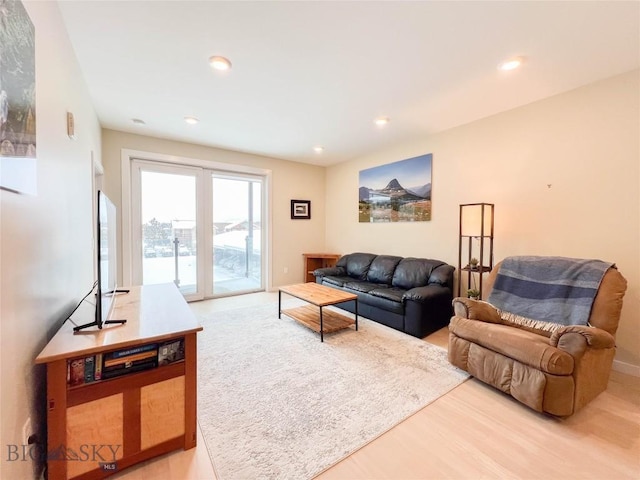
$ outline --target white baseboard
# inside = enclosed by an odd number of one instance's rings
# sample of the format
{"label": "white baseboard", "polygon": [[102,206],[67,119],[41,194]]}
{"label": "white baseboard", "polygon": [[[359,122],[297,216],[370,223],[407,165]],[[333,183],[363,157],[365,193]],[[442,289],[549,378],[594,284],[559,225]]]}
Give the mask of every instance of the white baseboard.
{"label": "white baseboard", "polygon": [[614,360],[613,363],[612,369],[615,371],[633,376],[640,377],[640,366],[624,362],[618,360]]}

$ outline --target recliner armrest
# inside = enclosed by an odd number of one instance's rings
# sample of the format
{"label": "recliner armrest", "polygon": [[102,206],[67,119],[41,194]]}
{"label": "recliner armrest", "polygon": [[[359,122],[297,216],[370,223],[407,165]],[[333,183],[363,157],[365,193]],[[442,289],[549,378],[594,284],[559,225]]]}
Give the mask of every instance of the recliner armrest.
{"label": "recliner armrest", "polygon": [[571,334],[576,334],[584,337],[587,345],[592,348],[601,349],[615,347],[615,338],[607,332],[601,329],[593,327],[573,325],[571,326],[565,326],[554,332],[550,338],[550,344],[555,347],[562,348],[563,342],[567,342],[567,338],[562,338],[568,336]]}
{"label": "recliner armrest", "polygon": [[462,297],[457,297],[453,299],[453,304],[455,315],[464,318],[498,324],[502,323],[500,316],[495,308],[490,304],[486,302]]}

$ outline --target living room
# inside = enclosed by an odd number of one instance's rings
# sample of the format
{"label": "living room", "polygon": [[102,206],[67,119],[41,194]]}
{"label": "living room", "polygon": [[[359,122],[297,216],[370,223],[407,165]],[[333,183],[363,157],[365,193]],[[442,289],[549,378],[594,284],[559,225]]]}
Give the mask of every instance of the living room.
{"label": "living room", "polygon": [[[23,444],[23,427],[29,417],[34,425],[44,424],[45,379],[43,370],[32,362],[94,281],[92,203],[95,164],[103,166],[102,187],[120,208],[122,195],[122,150],[269,169],[272,173],[272,249],[267,286],[271,289],[301,281],[302,253],[314,251],[347,253],[359,251],[439,259],[457,265],[458,206],[463,203],[486,202],[496,204],[495,233],[495,258],[526,254],[597,258],[614,262],[629,282],[618,331],[614,370],[624,376],[623,391],[634,392],[634,378],[640,376],[640,318],[636,313],[640,307],[640,106],[638,58],[633,67],[524,105],[427,135],[420,135],[326,167],[191,143],[147,134],[120,131],[101,124],[56,2],[22,2],[36,30],[36,58],[38,159],[36,195],[23,195],[1,190],[2,292],[0,343],[2,351],[2,445]],[[383,224],[357,222],[358,175],[361,170],[428,153],[433,154],[433,214],[430,222]],[[614,412],[599,411],[576,426],[580,435],[608,437],[614,447],[638,454],[637,415],[629,420],[636,439],[621,448],[614,431],[590,431],[597,414],[614,417]],[[1,478],[33,478],[29,462],[7,462],[3,455]],[[311,200],[311,220],[290,220],[290,199]],[[504,399],[496,392],[478,387],[476,391],[503,406]],[[75,139],[67,135],[66,112],[75,116]],[[637,2],[621,2],[635,5],[635,37],[628,40],[638,46]],[[533,472],[520,472],[519,477],[537,477]],[[473,478],[472,471],[457,478]]]}

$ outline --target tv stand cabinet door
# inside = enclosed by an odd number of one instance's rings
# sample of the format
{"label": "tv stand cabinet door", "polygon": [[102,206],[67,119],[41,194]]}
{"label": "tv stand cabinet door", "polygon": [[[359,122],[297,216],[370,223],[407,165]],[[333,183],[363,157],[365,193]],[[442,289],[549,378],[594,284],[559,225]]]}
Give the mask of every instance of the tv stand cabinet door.
{"label": "tv stand cabinet door", "polygon": [[140,391],[140,421],[141,427],[140,450],[146,450],[178,436],[183,437],[185,432],[185,377],[181,376],[142,387]]}
{"label": "tv stand cabinet door", "polygon": [[67,461],[67,478],[73,478],[99,468],[101,463],[110,463],[117,462],[124,457],[124,411],[123,392],[67,408],[67,452],[72,456],[74,451],[79,459]]}

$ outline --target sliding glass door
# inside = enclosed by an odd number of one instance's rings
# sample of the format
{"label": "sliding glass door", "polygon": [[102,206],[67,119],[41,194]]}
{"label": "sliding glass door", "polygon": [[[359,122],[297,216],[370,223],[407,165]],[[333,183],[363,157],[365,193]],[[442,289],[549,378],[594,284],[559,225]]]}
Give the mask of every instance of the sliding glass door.
{"label": "sliding glass door", "polygon": [[165,165],[153,165],[142,163],[136,165],[137,169],[133,178],[137,181],[136,198],[134,204],[137,208],[137,214],[132,216],[137,220],[134,226],[134,242],[138,268],[134,270],[137,283],[145,285],[174,282],[185,296],[195,298],[201,295],[197,272],[198,223],[197,218],[197,208],[198,186],[200,173],[198,169]]}
{"label": "sliding glass door", "polygon": [[262,290],[262,206],[262,183],[259,179],[237,178],[213,174],[212,183],[213,201],[212,205],[213,245],[213,265],[212,274],[214,295],[225,295],[242,292]]}
{"label": "sliding glass door", "polygon": [[264,259],[262,254],[264,243],[264,231],[262,227],[264,184],[261,176],[233,175],[202,168],[135,160],[132,163],[132,221],[133,281],[138,284],[175,283],[188,300],[192,300],[264,290]]}

